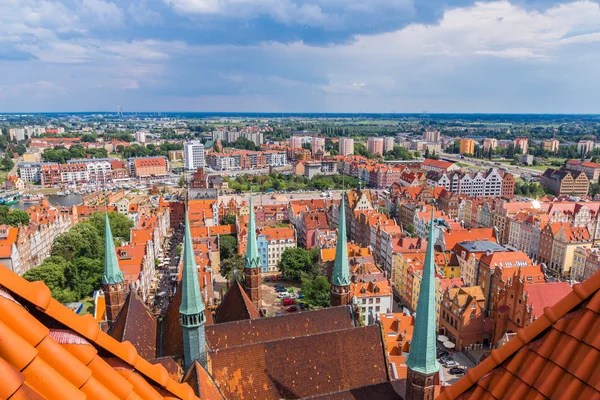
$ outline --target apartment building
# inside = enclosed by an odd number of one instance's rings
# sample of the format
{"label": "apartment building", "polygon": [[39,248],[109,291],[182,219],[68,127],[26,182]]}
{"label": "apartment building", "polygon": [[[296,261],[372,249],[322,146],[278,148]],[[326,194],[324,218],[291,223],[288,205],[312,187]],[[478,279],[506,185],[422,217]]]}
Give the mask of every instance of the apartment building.
{"label": "apartment building", "polygon": [[594,149],[595,145],[594,141],[592,140],[580,140],[577,145],[577,152],[583,157],[585,157],[590,151]]}
{"label": "apartment building", "polygon": [[554,153],[554,154],[558,153],[560,143],[558,139],[550,139],[548,140],[544,140],[543,143],[543,150]]}
{"label": "apartment building", "polygon": [[474,154],[475,150],[475,146],[477,143],[475,140],[466,138],[460,140],[460,149],[459,147],[460,154],[470,154],[470,155]]}
{"label": "apartment building", "polygon": [[528,139],[526,138],[517,138],[513,140],[513,144],[516,150],[520,152],[520,154],[527,154],[528,152]]}
{"label": "apartment building", "polygon": [[189,141],[184,144],[184,149],[185,169],[188,171],[194,171],[200,168],[205,168],[205,152],[204,145],[199,141]]}
{"label": "apartment building", "polygon": [[441,136],[439,131],[425,131],[423,134],[423,140],[436,143],[440,141],[440,138]]}
{"label": "apartment building", "polygon": [[345,157],[345,156],[349,156],[354,154],[354,139],[350,138],[340,138],[339,141],[339,154]]}
{"label": "apartment building", "polygon": [[30,182],[37,183],[41,182],[41,177],[42,163],[30,162],[22,162],[18,164],[19,175],[24,182]]}
{"label": "apartment building", "polygon": [[498,147],[498,139],[494,138],[485,138],[483,142],[483,147],[484,151],[488,152],[490,149],[493,150]]}
{"label": "apartment building", "polygon": [[279,227],[275,228],[271,227],[260,229],[257,234],[257,244],[261,262],[261,272],[264,273],[278,271],[278,265],[281,260],[282,255],[285,250],[289,248],[293,248],[297,247],[296,234],[295,230],[291,224],[289,227]]}
{"label": "apartment building", "polygon": [[323,137],[313,137],[312,139],[311,148],[312,156],[315,157],[318,153],[323,154],[325,153],[325,138]]}
{"label": "apartment building", "polygon": [[132,175],[137,177],[144,178],[156,176],[165,176],[168,172],[168,165],[167,161],[165,157],[143,157],[137,158],[128,159],[128,162],[132,171]]}
{"label": "apartment building", "polygon": [[378,137],[372,137],[368,139],[367,144],[367,149],[370,153],[379,155],[383,155],[384,149],[384,138]]}

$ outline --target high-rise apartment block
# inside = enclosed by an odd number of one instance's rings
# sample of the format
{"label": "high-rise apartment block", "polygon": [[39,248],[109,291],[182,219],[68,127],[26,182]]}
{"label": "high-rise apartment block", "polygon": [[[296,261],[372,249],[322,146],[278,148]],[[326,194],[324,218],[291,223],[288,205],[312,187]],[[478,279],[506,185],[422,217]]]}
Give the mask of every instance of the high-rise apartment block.
{"label": "high-rise apartment block", "polygon": [[526,138],[515,138],[513,142],[515,149],[515,150],[520,149],[520,153],[523,154],[527,154],[528,152],[528,139]]}
{"label": "high-rise apartment block", "polygon": [[460,154],[474,154],[476,141],[472,139],[461,139],[460,142]]}
{"label": "high-rise apartment block", "polygon": [[384,138],[383,139],[383,152],[386,153],[389,151],[392,151],[395,144],[395,138],[393,137],[386,137]]}
{"label": "high-rise apartment block", "polygon": [[199,168],[205,168],[205,158],[204,145],[199,141],[188,141],[184,145],[185,170],[196,170]]}
{"label": "high-rise apartment block", "polygon": [[325,152],[325,138],[323,137],[313,137],[312,140],[311,151],[312,149],[312,156],[314,157],[317,153],[321,152],[323,155]]}
{"label": "high-rise apartment block", "polygon": [[374,154],[383,155],[384,144],[384,140],[383,138],[375,137],[371,137],[370,139],[369,137],[367,144],[367,151]]}
{"label": "high-rise apartment block", "polygon": [[343,156],[348,156],[354,154],[354,139],[350,138],[340,138],[339,141],[339,154]]}
{"label": "high-rise apartment block", "polygon": [[440,141],[440,132],[438,131],[427,131],[423,133],[423,140],[431,142],[436,142],[436,143]]}

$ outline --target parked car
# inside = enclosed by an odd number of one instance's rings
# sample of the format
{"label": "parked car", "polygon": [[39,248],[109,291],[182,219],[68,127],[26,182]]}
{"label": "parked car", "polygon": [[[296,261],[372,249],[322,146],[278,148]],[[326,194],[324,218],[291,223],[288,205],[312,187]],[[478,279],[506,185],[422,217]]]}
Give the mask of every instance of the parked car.
{"label": "parked car", "polygon": [[285,292],[287,292],[287,289],[283,287],[277,287],[279,288],[275,288],[275,291],[280,293]]}
{"label": "parked car", "polygon": [[443,351],[438,351],[437,353],[437,357],[438,359],[444,357],[449,357],[450,353],[447,351],[445,351],[441,350]]}
{"label": "parked car", "polygon": [[272,280],[268,277],[266,277],[265,280],[265,282],[269,282]]}
{"label": "parked car", "polygon": [[464,375],[465,373],[465,369],[458,367],[452,367],[454,368],[450,368],[449,373],[455,375]]}
{"label": "parked car", "polygon": [[302,302],[299,303],[301,309],[303,309],[307,308],[307,307],[306,303]]}
{"label": "parked car", "polygon": [[444,363],[444,366],[448,368],[449,367],[458,367],[459,365],[456,361],[452,360],[448,360],[448,361]]}
{"label": "parked car", "polygon": [[286,306],[290,306],[295,304],[295,301],[293,299],[289,298],[283,298],[283,305]]}
{"label": "parked car", "polygon": [[283,292],[279,293],[278,297],[281,298],[288,298],[290,296],[288,292],[286,291],[287,292]]}
{"label": "parked car", "polygon": [[290,312],[294,312],[298,311],[298,307],[294,306],[291,306],[285,309],[287,310],[285,311]]}
{"label": "parked car", "polygon": [[445,363],[451,361],[455,361],[449,356],[443,356],[438,360],[442,363]]}
{"label": "parked car", "polygon": [[302,293],[298,293],[297,296],[298,299],[302,299],[303,298],[303,294]]}

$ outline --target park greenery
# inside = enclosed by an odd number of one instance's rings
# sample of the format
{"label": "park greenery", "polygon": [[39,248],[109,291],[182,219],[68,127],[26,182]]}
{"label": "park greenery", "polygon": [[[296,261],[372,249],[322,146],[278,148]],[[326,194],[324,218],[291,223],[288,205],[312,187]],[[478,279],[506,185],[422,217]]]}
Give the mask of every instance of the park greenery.
{"label": "park greenery", "polygon": [[24,226],[29,224],[30,218],[27,212],[17,209],[13,209],[5,205],[0,205],[0,225],[9,225],[15,227],[23,225]]}
{"label": "park greenery", "polygon": [[221,235],[219,238],[220,262],[220,274],[224,277],[229,280],[233,277],[235,270],[241,271],[243,268],[243,257],[237,253],[237,238],[232,235]]}
{"label": "park greenery", "polygon": [[288,279],[301,281],[303,297],[303,301],[311,308],[322,308],[330,305],[330,285],[326,277],[322,276],[322,268],[319,262],[319,248],[316,247],[309,250],[298,248],[287,248],[283,253],[278,267],[282,274]]}
{"label": "park greenery", "polygon": [[244,192],[250,191],[250,187],[255,192],[263,192],[271,190],[276,191],[319,190],[340,189],[345,188],[353,188],[357,186],[357,180],[351,177],[339,175],[323,176],[325,175],[317,175],[310,179],[308,177],[300,175],[286,175],[275,172],[270,174],[257,176],[240,175],[235,178],[227,178],[228,184],[230,189],[235,191]]}
{"label": "park greenery", "polygon": [[63,164],[72,159],[78,159],[90,157],[95,158],[106,158],[108,155],[107,150],[103,148],[85,148],[80,145],[75,145],[68,149],[62,146],[57,146],[51,149],[46,149],[42,154],[42,159],[47,162],[54,162]]}
{"label": "park greenery", "polygon": [[256,151],[260,150],[260,146],[255,145],[255,143],[248,139],[244,137],[240,137],[234,142],[229,142],[223,141],[222,143],[222,147],[225,148],[232,148],[246,150]]}
{"label": "park greenery", "polygon": [[514,194],[520,196],[528,197],[533,198],[539,198],[543,197],[548,194],[553,195],[552,193],[547,193],[543,187],[539,183],[535,182],[531,182],[515,181],[515,187]]}
{"label": "park greenery", "polygon": [[183,150],[183,144],[177,143],[164,142],[158,146],[152,144],[142,145],[135,143],[129,146],[123,146],[121,145],[117,146],[117,153],[121,154],[123,158],[139,157],[160,156],[168,156],[168,152],[172,150]]}
{"label": "park greenery", "polygon": [[[71,302],[78,301],[90,295],[101,287],[101,278],[103,271],[105,223],[105,216],[101,213],[93,213],[90,218],[75,225],[68,231],[57,236],[53,244],[50,255],[37,267],[30,269],[24,274],[24,278],[30,281],[43,281],[50,289],[53,297],[60,302]],[[134,223],[122,214],[111,212],[109,216],[113,237],[117,245],[129,238],[129,233]]]}

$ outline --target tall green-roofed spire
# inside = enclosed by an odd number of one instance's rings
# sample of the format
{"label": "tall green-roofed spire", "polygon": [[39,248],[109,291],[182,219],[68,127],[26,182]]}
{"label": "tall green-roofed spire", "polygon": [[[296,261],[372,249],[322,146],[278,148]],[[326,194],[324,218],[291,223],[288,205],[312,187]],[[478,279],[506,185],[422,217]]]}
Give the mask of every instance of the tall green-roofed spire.
{"label": "tall green-roofed spire", "polygon": [[205,307],[200,288],[191,235],[187,210],[186,209],[185,222],[183,268],[181,288],[182,292],[182,298],[179,310],[181,317],[182,334],[184,354],[184,364],[186,370],[192,365],[194,360],[198,360],[201,365],[206,368],[207,362],[205,331],[204,325],[206,321],[204,312]]}
{"label": "tall green-roofed spire", "polygon": [[108,213],[105,213],[105,248],[104,271],[102,277],[102,283],[105,285],[112,285],[124,282],[123,272],[120,270],[117,257],[112,233],[108,216]]}
{"label": "tall green-roofed spire", "polygon": [[255,215],[253,207],[252,192],[250,194],[250,202],[249,206],[250,210],[249,215],[248,229],[247,242],[246,254],[244,260],[244,268],[246,269],[259,268],[260,264],[260,257],[258,251],[256,236],[256,232]]}
{"label": "tall green-roofed spire", "polygon": [[436,312],[435,308],[436,304],[435,300],[436,292],[435,286],[434,229],[434,213],[435,207],[432,207],[432,211],[426,255],[416,312],[413,336],[408,357],[406,363],[409,369],[424,375],[428,375],[433,374],[439,370],[439,365],[436,359]]}
{"label": "tall green-roofed spire", "polygon": [[336,253],[332,275],[331,284],[337,286],[346,286],[350,285],[350,275],[348,257],[345,210],[345,193],[343,193],[340,205],[340,214],[339,219],[337,240]]}
{"label": "tall green-roofed spire", "polygon": [[186,210],[185,220],[184,249],[182,283],[182,301],[179,310],[181,314],[188,315],[192,315],[202,313],[205,309],[205,305],[202,296],[200,288],[191,235],[187,211]]}

